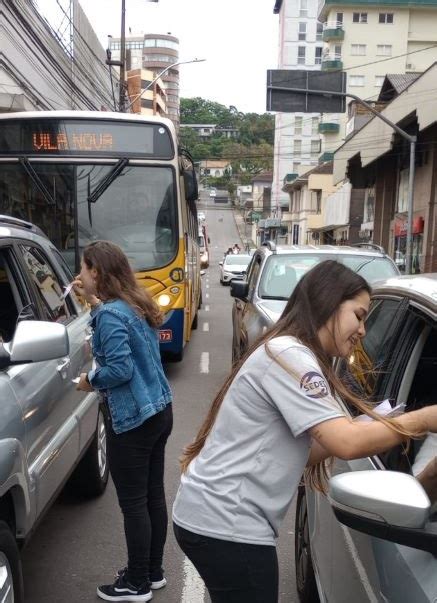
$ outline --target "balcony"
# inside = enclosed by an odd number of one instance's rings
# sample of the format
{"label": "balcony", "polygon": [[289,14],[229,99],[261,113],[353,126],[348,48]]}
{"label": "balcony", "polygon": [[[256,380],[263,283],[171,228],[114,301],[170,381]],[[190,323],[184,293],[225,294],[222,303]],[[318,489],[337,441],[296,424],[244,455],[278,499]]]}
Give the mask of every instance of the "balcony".
{"label": "balcony", "polygon": [[333,122],[320,122],[318,128],[319,133],[324,135],[329,134],[338,134],[340,130],[340,126],[339,123]]}
{"label": "balcony", "polygon": [[285,175],[283,182],[284,184],[285,185],[292,182],[298,177],[298,173],[290,173]]}
{"label": "balcony", "polygon": [[323,152],[319,157],[319,161],[318,159],[319,164],[326,163],[324,162],[332,161],[334,158],[334,152]]}
{"label": "balcony", "polygon": [[322,63],[321,67],[323,71],[338,70],[342,70],[343,66],[341,55],[335,54],[331,54],[327,53],[322,58]]}
{"label": "balcony", "polygon": [[328,22],[324,23],[323,30],[323,42],[338,41],[344,41],[344,34],[343,23],[334,21],[332,22]]}

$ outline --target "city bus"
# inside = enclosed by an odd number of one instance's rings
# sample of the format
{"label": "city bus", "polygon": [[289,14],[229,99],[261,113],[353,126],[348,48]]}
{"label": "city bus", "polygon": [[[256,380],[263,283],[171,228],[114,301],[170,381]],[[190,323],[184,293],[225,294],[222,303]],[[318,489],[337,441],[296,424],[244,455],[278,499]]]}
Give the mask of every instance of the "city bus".
{"label": "city bus", "polygon": [[0,115],[0,212],[32,222],[45,232],[60,252],[74,273],[78,274],[82,249],[92,240],[105,239],[116,243],[125,251],[140,283],[146,287],[166,316],[160,331],[161,352],[173,359],[182,360],[184,348],[197,324],[197,313],[201,303],[201,286],[197,210],[197,183],[192,160],[188,154],[178,150],[175,128],[171,121],[164,118],[106,112],[62,111],[42,111]]}

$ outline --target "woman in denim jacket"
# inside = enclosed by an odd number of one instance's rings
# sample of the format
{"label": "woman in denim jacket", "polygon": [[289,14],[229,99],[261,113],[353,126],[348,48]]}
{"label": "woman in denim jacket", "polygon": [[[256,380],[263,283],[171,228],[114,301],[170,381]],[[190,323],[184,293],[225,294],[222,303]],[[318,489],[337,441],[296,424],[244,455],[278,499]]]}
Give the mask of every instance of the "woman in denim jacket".
{"label": "woman in denim jacket", "polygon": [[74,284],[76,289],[91,305],[91,322],[93,329],[93,352],[97,368],[81,375],[77,388],[85,391],[100,390],[107,400],[111,421],[108,431],[108,463],[123,515],[128,554],[128,566],[118,572],[115,583],[98,587],[96,592],[100,598],[110,601],[149,601],[152,597],[151,589],[162,588],[166,583],[162,568],[163,551],[167,529],[167,513],[164,489],[164,457],[165,445],[172,428],[172,394],[161,363],[157,330],[163,320],[160,311],[145,289],[139,286],[126,256],[118,246],[106,241],[96,241],[84,249],[80,275]]}

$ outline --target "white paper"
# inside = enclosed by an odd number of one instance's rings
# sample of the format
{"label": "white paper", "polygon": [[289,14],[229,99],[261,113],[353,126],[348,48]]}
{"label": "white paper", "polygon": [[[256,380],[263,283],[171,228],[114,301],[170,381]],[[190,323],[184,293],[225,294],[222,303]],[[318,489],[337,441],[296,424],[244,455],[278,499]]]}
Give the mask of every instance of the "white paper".
{"label": "white paper", "polygon": [[70,293],[73,288],[73,283],[69,283],[68,285],[64,287],[65,289],[65,290],[62,296],[65,299],[69,293]]}
{"label": "white paper", "polygon": [[80,381],[80,377],[76,377],[76,378],[71,379],[72,382],[76,384],[78,384]]}
{"label": "white paper", "polygon": [[[406,403],[401,403],[392,408],[389,398],[380,403],[374,408],[374,412],[382,416],[392,417],[403,413],[405,409]],[[370,416],[363,414],[365,415],[360,415],[354,419],[354,421],[363,422],[369,422],[373,420]]]}

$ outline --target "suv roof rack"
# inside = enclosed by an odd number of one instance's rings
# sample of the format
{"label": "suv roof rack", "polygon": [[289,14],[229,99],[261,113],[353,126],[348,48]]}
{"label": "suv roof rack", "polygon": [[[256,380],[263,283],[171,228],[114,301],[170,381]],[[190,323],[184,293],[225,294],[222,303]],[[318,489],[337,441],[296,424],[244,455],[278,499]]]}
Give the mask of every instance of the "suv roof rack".
{"label": "suv roof rack", "polygon": [[371,242],[363,242],[361,243],[355,243],[350,246],[355,247],[359,247],[364,248],[373,249],[385,254],[385,251],[383,247],[379,245],[375,244]]}
{"label": "suv roof rack", "polygon": [[0,214],[0,224],[7,224],[16,227],[25,229],[37,234],[45,236],[42,230],[37,226],[29,222],[11,216],[5,215]]}
{"label": "suv roof rack", "polygon": [[262,246],[266,246],[268,249],[274,253],[277,251],[276,244],[274,241],[266,241],[262,243]]}

